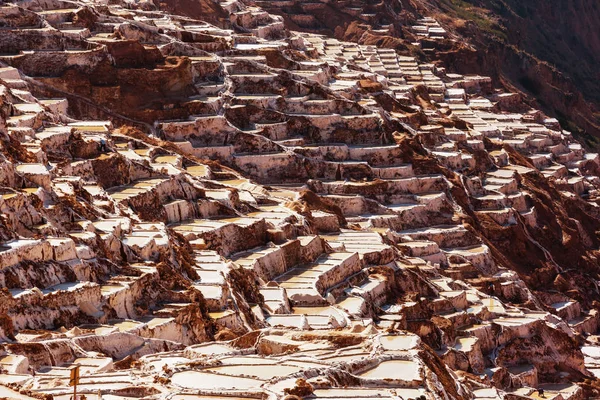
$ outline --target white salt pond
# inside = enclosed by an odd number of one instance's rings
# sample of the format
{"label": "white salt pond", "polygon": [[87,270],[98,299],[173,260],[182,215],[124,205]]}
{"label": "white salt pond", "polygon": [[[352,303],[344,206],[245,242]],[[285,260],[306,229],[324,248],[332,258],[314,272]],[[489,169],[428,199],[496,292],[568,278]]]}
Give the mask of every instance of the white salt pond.
{"label": "white salt pond", "polygon": [[277,359],[263,358],[259,357],[245,356],[244,357],[240,356],[236,356],[232,357],[221,358],[220,360],[222,364],[233,365],[233,364],[238,365],[273,365],[279,362]]}
{"label": "white salt pond", "polygon": [[234,351],[234,349],[226,345],[217,343],[210,343],[212,344],[196,346],[191,349],[194,353],[202,355],[217,355],[230,353]]}
{"label": "white salt pond", "polygon": [[381,336],[380,341],[382,346],[384,350],[408,350],[414,348],[418,343],[418,337],[405,335],[399,336],[391,335]]}
{"label": "white salt pond", "polygon": [[369,357],[370,354],[368,352],[360,351],[359,352],[347,353],[343,353],[343,354],[325,358],[326,361],[331,362],[351,362],[363,359]]}
{"label": "white salt pond", "polygon": [[477,338],[475,337],[463,337],[459,338],[456,338],[456,340],[454,348],[458,351],[469,352],[475,344],[477,342]]}
{"label": "white salt pond", "polygon": [[[134,400],[137,398],[131,397],[127,397],[115,395],[105,394],[102,395],[102,400]],[[72,400],[72,393],[68,393],[70,394],[60,395],[53,395],[54,400]],[[91,396],[88,396],[88,398],[95,399],[95,394]]]}
{"label": "white salt pond", "polygon": [[420,380],[419,365],[412,361],[398,360],[382,361],[380,364],[373,368],[360,374],[360,376],[371,379],[400,379],[408,381],[411,380]]}
{"label": "white salt pond", "polygon": [[600,347],[598,346],[583,346],[581,349],[583,354],[590,357],[595,358],[600,358]]}
{"label": "white salt pond", "polygon": [[185,363],[190,361],[190,359],[183,357],[163,357],[155,359],[149,362],[149,365],[153,366],[156,371],[160,371],[163,367],[165,365],[171,367],[177,364]]}
{"label": "white salt pond", "polygon": [[214,389],[218,388],[223,389],[245,389],[256,388],[263,384],[263,382],[255,379],[240,377],[225,376],[212,373],[197,371],[185,371],[175,373],[171,378],[171,382],[176,385],[186,388],[193,389]]}
{"label": "white salt pond", "polygon": [[23,395],[22,395],[16,391],[13,390],[6,387],[0,386],[0,398],[12,399],[19,400],[31,400],[35,398]]}
{"label": "white salt pond", "polygon": [[230,375],[234,375],[237,377],[232,379],[238,380],[237,376],[245,375],[248,376],[253,376],[260,379],[269,380],[275,377],[286,376],[300,371],[302,369],[298,366],[280,365],[266,365],[229,365],[216,367],[205,369],[205,371],[208,371]]}
{"label": "white salt pond", "polygon": [[221,396],[217,395],[213,396],[207,395],[182,394],[181,394],[179,394],[169,398],[172,400],[247,400],[251,398],[245,397],[239,397]]}
{"label": "white salt pond", "polygon": [[327,399],[331,400],[336,399],[379,399],[396,398],[400,395],[402,399],[416,398],[426,393],[423,388],[393,388],[395,395],[394,395],[388,390],[381,388],[369,388],[350,387],[346,388],[316,389],[314,393],[317,399]]}
{"label": "white salt pond", "polygon": [[477,399],[483,398],[496,399],[500,398],[499,395],[498,391],[494,388],[482,388],[484,389],[479,389],[473,390],[473,393]]}
{"label": "white salt pond", "polygon": [[115,327],[121,332],[125,332],[143,325],[144,324],[138,321],[123,320],[125,321],[116,322],[112,325]]}

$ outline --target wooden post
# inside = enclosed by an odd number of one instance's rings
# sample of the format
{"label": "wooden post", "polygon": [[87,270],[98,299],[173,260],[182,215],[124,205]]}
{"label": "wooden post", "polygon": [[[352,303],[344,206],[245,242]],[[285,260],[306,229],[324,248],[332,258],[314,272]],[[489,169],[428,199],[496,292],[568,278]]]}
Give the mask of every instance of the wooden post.
{"label": "wooden post", "polygon": [[78,385],[80,375],[79,370],[79,365],[76,365],[75,367],[71,369],[70,374],[70,380],[69,385],[74,387],[74,391],[73,400],[77,400],[77,383]]}

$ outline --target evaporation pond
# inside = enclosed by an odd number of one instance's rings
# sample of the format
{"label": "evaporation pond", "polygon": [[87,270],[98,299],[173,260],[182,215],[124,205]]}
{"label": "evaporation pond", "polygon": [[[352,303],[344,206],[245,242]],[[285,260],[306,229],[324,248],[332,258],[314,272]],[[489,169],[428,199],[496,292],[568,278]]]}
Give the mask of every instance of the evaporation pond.
{"label": "evaporation pond", "polygon": [[255,379],[240,377],[227,376],[198,371],[185,371],[172,374],[171,382],[182,387],[193,389],[215,389],[219,388],[226,389],[246,389],[259,387],[263,382]]}

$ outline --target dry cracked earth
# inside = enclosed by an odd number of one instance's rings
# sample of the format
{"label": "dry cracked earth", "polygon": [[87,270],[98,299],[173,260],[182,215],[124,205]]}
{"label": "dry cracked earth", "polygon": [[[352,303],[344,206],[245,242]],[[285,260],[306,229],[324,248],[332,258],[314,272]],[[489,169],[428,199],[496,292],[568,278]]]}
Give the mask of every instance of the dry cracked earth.
{"label": "dry cracked earth", "polygon": [[[30,0],[0,5],[0,397],[15,399],[70,399],[70,368],[80,365],[79,394],[94,399],[238,400],[243,399],[369,400],[374,399],[535,399],[543,397],[558,400],[595,398],[600,387],[599,303],[600,156],[589,152],[551,117],[525,103],[521,94],[501,90],[487,77],[455,74],[451,69],[384,47],[384,43],[359,44],[300,29],[327,2],[303,3],[306,13],[282,17],[241,1],[169,2]],[[456,40],[434,18],[423,16],[404,29],[413,33],[410,48],[437,41]],[[348,2],[346,18],[376,18]],[[193,17],[176,15],[184,7],[200,10]],[[268,5],[293,8],[295,1],[279,0]],[[390,31],[390,25],[379,25],[370,34]]]}

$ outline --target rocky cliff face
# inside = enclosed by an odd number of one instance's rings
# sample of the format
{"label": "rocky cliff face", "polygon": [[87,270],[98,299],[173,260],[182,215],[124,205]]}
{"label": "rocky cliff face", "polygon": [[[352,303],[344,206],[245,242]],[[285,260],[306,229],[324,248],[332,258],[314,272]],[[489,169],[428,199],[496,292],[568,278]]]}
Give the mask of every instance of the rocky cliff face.
{"label": "rocky cliff face", "polygon": [[494,2],[490,1],[473,1],[473,6],[489,10],[492,18],[496,18],[497,22],[509,43],[541,60],[549,63],[569,77],[586,98],[598,103],[600,99],[599,93],[600,87],[598,82],[599,74],[597,67],[600,62],[600,33],[597,27],[597,22],[600,17],[600,5],[596,2],[588,0],[580,0],[567,3],[537,1],[524,3],[517,1]]}

